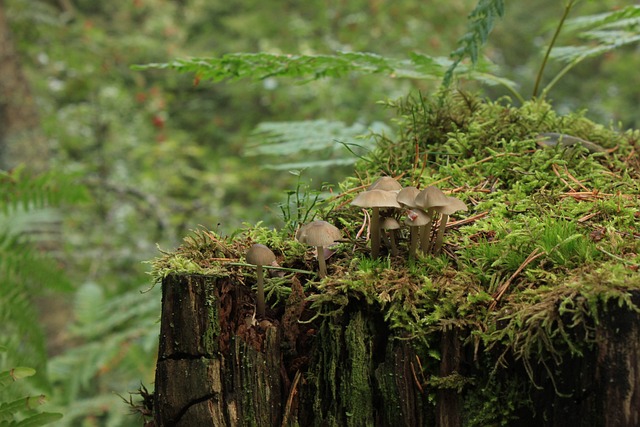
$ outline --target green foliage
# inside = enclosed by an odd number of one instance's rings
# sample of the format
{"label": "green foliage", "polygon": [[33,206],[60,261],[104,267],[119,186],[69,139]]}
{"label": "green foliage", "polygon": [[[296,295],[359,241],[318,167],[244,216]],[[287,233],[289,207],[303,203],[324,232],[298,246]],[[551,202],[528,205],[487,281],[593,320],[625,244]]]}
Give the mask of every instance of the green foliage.
{"label": "green foliage", "polygon": [[279,205],[286,228],[293,236],[299,227],[311,221],[313,221],[317,213],[317,204],[320,200],[322,193],[319,191],[312,191],[309,186],[301,181],[301,172],[297,171],[289,171],[298,177],[295,189],[287,191],[287,201]]}
{"label": "green foliage", "polygon": [[65,174],[55,171],[41,174],[36,176],[29,174],[23,166],[10,171],[0,171],[0,198],[2,210],[2,214],[7,215],[44,208],[50,206],[58,206],[62,203],[75,203],[86,199],[86,193],[84,188],[78,184],[76,176]]}
{"label": "green foliage", "polygon": [[485,45],[497,19],[504,15],[504,0],[479,0],[476,6],[468,17],[468,31],[462,36],[458,42],[459,47],[451,53],[453,61],[445,73],[442,84],[443,88],[448,89],[454,76],[454,72],[465,57],[469,57],[474,67],[479,61],[481,48]]}
{"label": "green foliage", "polygon": [[[356,122],[350,126],[338,121],[318,120],[292,122],[265,122],[258,125],[254,131],[252,137],[254,144],[247,147],[244,153],[248,156],[259,156],[263,167],[276,170],[285,170],[352,165],[360,157],[362,153],[372,148],[373,138],[364,136],[367,132],[367,127]],[[283,162],[283,158],[300,157],[307,158],[311,155],[315,159],[292,163]],[[381,123],[374,123],[371,127],[373,132],[382,133],[389,128]],[[344,157],[344,149],[352,154],[352,157]],[[268,163],[274,161],[278,163]]]}
{"label": "green foliage", "polygon": [[136,66],[138,70],[153,69],[171,69],[181,72],[193,73],[200,79],[211,80],[215,82],[230,79],[234,80],[245,78],[260,80],[272,77],[286,77],[313,80],[328,77],[345,77],[351,73],[374,74],[381,74],[389,77],[408,78],[435,79],[442,76],[449,62],[445,59],[421,54],[416,54],[408,60],[393,59],[372,53],[358,52],[341,52],[331,55],[293,55],[262,53],[239,53],[227,54],[217,58],[201,58],[179,59],[166,63],[158,63]]}
{"label": "green foliage", "polygon": [[[14,382],[33,376],[36,372],[33,368],[23,367],[16,367],[6,371],[0,371],[0,425],[4,426],[29,427],[36,427],[50,424],[61,419],[63,414],[48,412],[39,412],[36,407],[45,403],[45,395],[21,397],[17,396],[19,392],[13,386]],[[6,347],[0,347],[0,353],[6,351]]]}
{"label": "green foliage", "polygon": [[609,12],[577,17],[567,21],[564,29],[571,35],[585,41],[589,45],[558,46],[553,49],[551,53],[552,58],[573,65],[585,59],[602,55],[625,46],[640,42],[640,30],[638,30],[640,22],[640,5],[629,5]]}
{"label": "green foliage", "polygon": [[135,288],[114,296],[107,295],[102,287],[94,283],[85,283],[76,291],[74,307],[75,322],[70,326],[71,337],[81,343],[49,361],[50,376],[56,395],[55,403],[65,415],[58,426],[73,426],[88,419],[100,417],[104,426],[117,426],[131,424],[136,420],[118,395],[139,388],[140,381],[151,382],[153,377],[140,378],[140,372],[153,373],[145,367],[157,352],[158,325],[157,320],[160,309],[160,288],[156,287],[144,293],[145,288]]}
{"label": "green foliage", "polygon": [[72,288],[69,280],[56,259],[43,250],[50,241],[46,232],[56,233],[57,215],[53,209],[63,203],[76,202],[84,197],[83,189],[75,184],[74,178],[55,172],[34,176],[19,168],[9,172],[2,172],[0,176],[0,198],[3,202],[0,217],[0,288],[0,320],[3,325],[4,333],[0,340],[0,345],[7,347],[9,358],[4,364],[19,363],[34,366],[38,373],[32,380],[38,387],[49,388],[46,376],[46,351],[41,325],[36,321],[38,314],[34,304],[36,298],[52,291],[67,291]]}

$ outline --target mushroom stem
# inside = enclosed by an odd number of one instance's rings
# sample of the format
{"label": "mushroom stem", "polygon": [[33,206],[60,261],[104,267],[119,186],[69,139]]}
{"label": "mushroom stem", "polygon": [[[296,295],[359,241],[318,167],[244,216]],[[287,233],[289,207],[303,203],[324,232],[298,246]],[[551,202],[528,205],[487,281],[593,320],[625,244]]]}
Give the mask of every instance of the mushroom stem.
{"label": "mushroom stem", "polygon": [[326,277],[327,273],[326,261],[325,258],[324,254],[324,250],[322,246],[317,246],[316,248],[319,267],[319,277],[322,278]]}
{"label": "mushroom stem", "polygon": [[257,281],[257,317],[265,317],[265,299],[264,290],[263,267],[259,263],[256,267]]}
{"label": "mushroom stem", "polygon": [[422,227],[421,232],[421,248],[422,252],[426,255],[430,251],[431,247],[431,238],[432,226],[434,217],[435,209],[430,207],[427,211],[427,215],[428,215],[430,219],[429,223]]}
{"label": "mushroom stem", "polygon": [[372,207],[371,224],[371,258],[378,258],[379,254],[380,242],[380,222],[379,207]]}
{"label": "mushroom stem", "polygon": [[441,249],[443,244],[444,232],[448,221],[449,215],[445,214],[442,214],[441,217],[439,227],[437,233],[434,249],[434,253],[439,253]]}
{"label": "mushroom stem", "polygon": [[391,252],[392,256],[396,256],[398,255],[398,251],[396,241],[395,234],[395,230],[389,230],[389,239],[391,248]]}
{"label": "mushroom stem", "polygon": [[415,258],[417,248],[418,244],[418,230],[420,227],[411,226],[413,227],[410,227],[410,241],[409,254],[409,258]]}

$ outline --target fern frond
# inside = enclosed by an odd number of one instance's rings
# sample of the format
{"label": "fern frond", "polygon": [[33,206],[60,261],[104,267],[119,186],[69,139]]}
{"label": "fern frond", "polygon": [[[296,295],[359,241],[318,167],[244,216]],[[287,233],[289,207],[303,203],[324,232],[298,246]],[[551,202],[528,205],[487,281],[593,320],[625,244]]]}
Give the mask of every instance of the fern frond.
{"label": "fern frond", "polygon": [[486,42],[495,25],[496,19],[504,17],[504,0],[479,0],[477,5],[468,17],[468,27],[467,31],[458,41],[458,48],[450,54],[453,61],[445,73],[442,84],[442,88],[448,88],[452,81],[456,69],[465,57],[469,57],[473,66],[478,63],[480,56],[480,51]]}
{"label": "fern frond", "polygon": [[[360,157],[359,153],[369,150],[374,140],[366,134],[375,128],[377,132],[389,132],[388,128],[379,122],[368,126],[358,123],[348,125],[340,121],[318,120],[308,120],[306,121],[280,122],[264,122],[257,126],[251,137],[252,143],[244,153],[249,156],[269,156],[280,161],[276,164],[266,163],[262,166],[268,169],[284,170],[323,167],[332,167],[352,164]],[[338,155],[334,158],[300,162],[294,159],[310,152],[323,152],[328,154]],[[291,162],[281,162],[286,157],[292,158]],[[345,156],[345,147],[352,156]]]}
{"label": "fern frond", "polygon": [[57,206],[64,202],[73,203],[86,199],[86,193],[83,187],[78,184],[76,177],[55,172],[49,172],[38,175],[28,175],[23,167],[14,169],[9,172],[0,170],[0,213],[7,215],[19,209],[26,211],[43,208],[49,206]]}
{"label": "fern frond", "polygon": [[74,312],[77,321],[70,329],[71,334],[84,343],[50,360],[49,367],[52,382],[66,390],[63,405],[68,406],[70,411],[75,407],[78,397],[86,393],[99,376],[109,372],[111,377],[119,375],[129,378],[140,378],[140,368],[145,366],[145,360],[156,351],[158,328],[157,318],[160,308],[160,290],[152,290],[144,294],[135,289],[113,298],[106,298],[97,285],[90,283],[84,285],[77,291]]}
{"label": "fern frond", "polygon": [[447,59],[420,55],[410,59],[394,59],[372,53],[358,52],[338,52],[332,55],[292,55],[263,53],[234,53],[212,58],[177,59],[167,63],[158,63],[133,66],[136,70],[155,69],[171,69],[181,72],[193,73],[200,79],[217,82],[225,80],[236,80],[246,78],[254,80],[261,80],[271,77],[283,77],[302,78],[306,80],[315,80],[326,77],[341,77],[351,73],[370,74],[381,74],[397,78],[435,79],[440,78],[446,69]]}
{"label": "fern frond", "polygon": [[[35,407],[46,402],[44,395],[21,397],[17,398],[10,393],[11,401],[4,398],[0,400],[0,425],[5,426],[37,427],[50,424],[61,419],[63,415],[59,413],[43,412],[36,412]],[[7,371],[0,372],[0,389],[4,389],[11,384],[22,379],[33,376],[36,372],[33,368],[27,367],[17,367]]]}
{"label": "fern frond", "polygon": [[588,42],[588,45],[576,45],[556,47],[551,51],[551,57],[556,60],[574,65],[587,58],[598,56],[624,46],[640,42],[640,6],[634,5],[611,12],[577,18],[567,21],[566,28],[571,31],[580,31],[576,36]]}
{"label": "fern frond", "polygon": [[640,18],[640,5],[631,5],[610,12],[578,17],[568,20],[565,26],[566,31],[573,32],[597,27],[604,28],[611,26],[617,27],[637,25]]}

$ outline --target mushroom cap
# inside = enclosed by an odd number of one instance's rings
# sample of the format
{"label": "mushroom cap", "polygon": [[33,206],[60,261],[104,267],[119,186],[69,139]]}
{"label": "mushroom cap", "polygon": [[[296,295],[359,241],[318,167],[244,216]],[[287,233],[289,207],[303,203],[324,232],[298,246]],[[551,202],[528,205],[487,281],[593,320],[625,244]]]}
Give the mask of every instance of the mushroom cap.
{"label": "mushroom cap", "polygon": [[391,217],[385,217],[383,221],[381,223],[381,228],[385,230],[393,230],[401,228],[399,223],[395,218]]}
{"label": "mushroom cap", "polygon": [[402,189],[402,185],[397,181],[393,178],[388,176],[382,176],[368,187],[368,190],[380,190],[396,192],[400,191]]}
{"label": "mushroom cap", "polygon": [[428,209],[446,205],[450,203],[449,202],[446,195],[438,188],[434,186],[428,186],[417,195],[415,199],[415,203],[417,207],[424,209]]}
{"label": "mushroom cap", "polygon": [[416,197],[420,192],[420,190],[413,186],[409,186],[403,188],[398,192],[396,201],[402,206],[412,207],[410,208],[416,207],[415,201]]}
{"label": "mushroom cap", "polygon": [[448,204],[442,206],[436,207],[435,210],[441,214],[450,215],[458,211],[467,211],[468,209],[467,205],[461,200],[454,197],[447,197]]}
{"label": "mushroom cap", "polygon": [[316,220],[302,226],[296,233],[296,238],[299,242],[314,246],[328,246],[341,238],[341,233],[339,229],[326,221]]}
{"label": "mushroom cap", "polygon": [[353,205],[365,208],[376,207],[395,207],[399,208],[400,206],[396,199],[396,194],[395,192],[376,189],[362,192],[358,194],[351,203]]}
{"label": "mushroom cap", "polygon": [[247,263],[257,265],[271,265],[276,259],[275,255],[267,246],[260,244],[254,244],[249,249],[246,254],[246,259]]}
{"label": "mushroom cap", "polygon": [[407,217],[404,221],[406,225],[411,226],[422,226],[428,224],[431,220],[428,214],[421,209],[413,209],[407,211]]}

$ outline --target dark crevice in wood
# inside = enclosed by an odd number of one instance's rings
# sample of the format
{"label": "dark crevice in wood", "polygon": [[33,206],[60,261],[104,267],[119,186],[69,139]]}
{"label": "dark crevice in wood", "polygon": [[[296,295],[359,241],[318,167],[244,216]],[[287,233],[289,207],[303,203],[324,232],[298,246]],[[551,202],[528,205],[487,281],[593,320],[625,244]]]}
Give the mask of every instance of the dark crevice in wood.
{"label": "dark crevice in wood", "polygon": [[176,352],[169,355],[162,356],[158,358],[158,362],[162,361],[171,360],[193,360],[208,359],[210,360],[215,358],[216,356],[209,354],[198,354],[180,353]]}
{"label": "dark crevice in wood", "polygon": [[210,394],[194,400],[187,405],[176,415],[174,419],[170,421],[168,425],[178,425],[183,417],[192,407],[201,403],[206,402],[210,400],[216,400],[217,396],[214,394]]}

